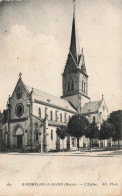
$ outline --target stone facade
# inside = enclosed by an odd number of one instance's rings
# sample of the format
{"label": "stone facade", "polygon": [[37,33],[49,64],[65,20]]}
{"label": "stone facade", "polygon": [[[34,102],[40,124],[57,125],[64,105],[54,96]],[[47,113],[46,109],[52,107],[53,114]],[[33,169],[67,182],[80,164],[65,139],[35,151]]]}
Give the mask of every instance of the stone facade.
{"label": "stone facade", "polygon": [[[11,97],[9,97],[8,104],[8,112],[9,110],[8,120],[2,127],[3,138],[3,142],[7,148],[8,145],[12,148],[18,148],[29,149],[31,148],[37,150],[43,148],[44,151],[57,150],[62,149],[62,144],[58,137],[56,133],[56,129],[61,125],[62,125],[66,126],[68,121],[72,115],[76,114],[77,113],[67,102],[63,100],[61,100],[61,105],[63,101],[63,106],[58,105],[59,101],[62,98],[56,98],[57,102],[55,105],[52,105],[52,101],[53,97],[46,97],[47,95],[46,93],[44,99],[50,101],[47,105],[47,103],[39,103],[41,102],[41,98],[39,96],[38,101],[36,100],[38,95],[36,94],[36,90],[32,88],[31,92],[29,90],[20,77],[18,81],[14,91]],[[68,148],[70,140],[71,139],[65,138],[64,143],[64,148]],[[21,96],[19,96],[18,92],[18,88],[21,92]],[[38,92],[42,93],[41,91]]]}
{"label": "stone facade", "polygon": [[[8,120],[2,127],[2,132],[3,144],[7,147],[17,149],[23,148],[24,149],[32,149],[38,151],[44,151],[59,150],[63,149],[63,145],[61,140],[58,137],[56,133],[57,128],[62,125],[66,127],[68,122],[72,115],[78,114],[78,112],[66,101],[60,98],[55,97],[33,88],[29,87],[23,83],[22,78],[20,77],[15,88],[11,97],[10,96],[7,104],[8,116]],[[91,123],[94,119],[99,127],[103,121],[107,119],[108,112],[103,96],[100,101],[86,103],[81,110],[81,114],[86,116]],[[76,138],[71,137],[67,136],[64,140],[64,148],[66,149],[77,148],[77,143]],[[89,139],[83,136],[79,141],[80,147],[89,147]],[[22,92],[18,94],[18,88]],[[55,100],[55,105],[53,104]],[[57,99],[57,104],[56,102]]]}

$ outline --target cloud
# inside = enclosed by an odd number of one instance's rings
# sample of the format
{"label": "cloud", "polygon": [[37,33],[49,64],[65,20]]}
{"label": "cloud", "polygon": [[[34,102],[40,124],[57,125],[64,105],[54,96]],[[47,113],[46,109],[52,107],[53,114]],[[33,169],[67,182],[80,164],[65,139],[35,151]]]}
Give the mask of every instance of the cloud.
{"label": "cloud", "polygon": [[[1,34],[1,41],[2,39],[1,46],[2,50],[0,53],[0,71],[2,74],[0,78],[0,82],[1,86],[0,90],[0,94],[7,98],[8,91],[5,91],[4,86],[7,85],[9,90],[9,92],[11,95],[15,84],[15,80],[18,80],[14,77],[17,77],[19,72],[23,72],[23,76],[26,76],[27,82],[27,84],[34,86],[36,82],[36,87],[43,90],[46,89],[48,90],[49,86],[55,86],[55,79],[58,81],[58,76],[59,75],[55,74],[55,78],[52,78],[51,72],[55,73],[56,72],[58,68],[58,64],[60,60],[60,55],[61,50],[57,41],[56,38],[51,35],[41,34],[42,33],[35,35],[33,33],[28,30],[25,26],[15,24],[17,25],[12,26],[9,32],[8,32],[7,36],[4,37],[3,38]],[[54,93],[55,87],[54,87],[52,91],[52,93]],[[11,74],[11,77],[9,77],[9,74]],[[4,83],[6,82],[7,84]]]}
{"label": "cloud", "polygon": [[[14,62],[16,58],[23,63],[31,61],[37,62],[44,61],[45,57],[47,56],[51,56],[53,57],[52,45],[53,45],[55,46],[53,47],[58,49],[58,44],[56,39],[52,36],[44,34],[40,34],[34,35],[24,26],[20,25],[15,25],[13,26],[12,26],[9,33],[2,41],[3,47],[2,54],[1,56],[5,59],[4,56],[8,57],[7,58],[6,61],[9,61],[9,63]],[[4,52],[5,55],[3,55]]]}

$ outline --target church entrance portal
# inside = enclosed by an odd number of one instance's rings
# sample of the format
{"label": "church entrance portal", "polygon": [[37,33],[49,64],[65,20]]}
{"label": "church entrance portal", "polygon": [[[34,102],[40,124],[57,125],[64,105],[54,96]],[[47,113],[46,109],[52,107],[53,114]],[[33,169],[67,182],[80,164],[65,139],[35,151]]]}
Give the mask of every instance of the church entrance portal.
{"label": "church entrance portal", "polygon": [[20,149],[21,149],[22,145],[22,135],[18,135],[17,138],[17,148]]}
{"label": "church entrance portal", "polygon": [[17,148],[20,149],[22,148],[23,142],[23,131],[21,127],[18,127],[16,131],[17,144]]}

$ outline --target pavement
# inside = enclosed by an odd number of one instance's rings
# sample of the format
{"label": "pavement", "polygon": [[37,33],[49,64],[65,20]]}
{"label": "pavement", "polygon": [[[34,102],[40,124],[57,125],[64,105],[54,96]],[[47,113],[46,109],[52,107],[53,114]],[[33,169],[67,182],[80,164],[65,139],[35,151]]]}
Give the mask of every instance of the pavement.
{"label": "pavement", "polygon": [[74,151],[64,152],[34,153],[16,153],[18,152],[2,153],[0,155],[0,195],[32,195],[36,196],[61,195],[65,196],[65,195],[96,196],[118,196],[122,195],[122,150],[110,151],[101,151],[97,152],[93,150],[92,152],[84,152]]}

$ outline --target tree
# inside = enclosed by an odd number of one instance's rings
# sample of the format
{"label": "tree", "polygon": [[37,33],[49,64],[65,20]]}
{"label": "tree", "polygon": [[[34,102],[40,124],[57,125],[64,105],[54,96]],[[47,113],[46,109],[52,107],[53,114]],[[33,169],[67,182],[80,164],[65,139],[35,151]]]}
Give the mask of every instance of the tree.
{"label": "tree", "polygon": [[0,109],[0,125],[2,122],[2,113]]}
{"label": "tree", "polygon": [[93,122],[89,124],[88,128],[87,128],[85,136],[90,139],[90,151],[91,153],[92,143],[92,139],[98,139],[99,137],[99,130],[96,123],[95,122],[94,120]]}
{"label": "tree", "polygon": [[112,138],[113,134],[113,125],[107,120],[103,122],[100,129],[100,134],[99,139],[102,139],[103,140]]}
{"label": "tree", "polygon": [[0,109],[0,120],[2,117],[2,113]]}
{"label": "tree", "polygon": [[108,122],[112,124],[113,128],[113,131],[112,138],[115,142],[116,141],[118,140],[118,150],[120,148],[120,144],[119,143],[120,139],[122,139],[122,110],[117,110],[119,111],[115,111],[111,113],[110,114],[110,115],[108,119]]}
{"label": "tree", "polygon": [[58,136],[62,141],[63,145],[63,152],[64,150],[64,141],[66,134],[67,136],[67,131],[65,126],[61,125],[59,128],[57,128],[56,132]]}
{"label": "tree", "polygon": [[72,136],[76,137],[77,139],[77,145],[79,151],[79,137],[83,137],[81,136],[85,135],[85,132],[89,124],[88,120],[83,116],[81,115],[75,115],[71,117],[69,121],[67,126],[69,135]]}
{"label": "tree", "polygon": [[3,110],[3,113],[0,114],[1,120],[0,118],[0,123],[3,124],[5,124],[7,122],[8,118],[8,111],[7,110]]}

